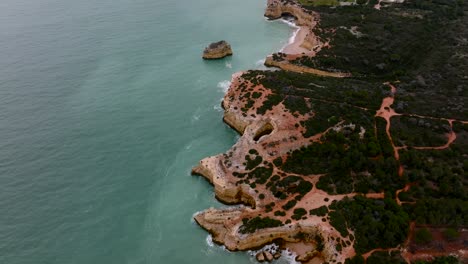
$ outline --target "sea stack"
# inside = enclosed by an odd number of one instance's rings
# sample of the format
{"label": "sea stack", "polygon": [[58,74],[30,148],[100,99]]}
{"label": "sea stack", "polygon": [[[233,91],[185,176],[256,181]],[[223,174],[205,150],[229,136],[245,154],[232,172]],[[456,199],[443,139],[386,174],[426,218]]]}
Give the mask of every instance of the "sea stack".
{"label": "sea stack", "polygon": [[220,40],[222,41],[212,43],[207,47],[205,49],[203,53],[203,59],[220,59],[233,54],[230,44],[223,40]]}

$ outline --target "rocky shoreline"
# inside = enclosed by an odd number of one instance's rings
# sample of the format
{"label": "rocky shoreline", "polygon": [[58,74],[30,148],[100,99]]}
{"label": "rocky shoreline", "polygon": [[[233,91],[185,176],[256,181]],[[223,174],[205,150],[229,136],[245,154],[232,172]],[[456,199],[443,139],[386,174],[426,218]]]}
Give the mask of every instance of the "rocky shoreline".
{"label": "rocky shoreline", "polygon": [[[318,258],[331,262],[344,262],[347,256],[355,255],[351,241],[339,254],[336,249],[337,240],[345,240],[329,223],[325,222],[319,217],[310,217],[306,220],[300,220],[278,227],[261,229],[249,234],[242,234],[241,229],[244,219],[261,215],[265,207],[277,200],[259,187],[253,188],[246,184],[239,184],[234,174],[241,169],[247,171],[245,164],[241,164],[245,155],[255,149],[265,161],[271,163],[277,157],[283,156],[288,152],[309,143],[311,139],[305,139],[302,135],[301,130],[294,125],[299,118],[291,114],[285,114],[284,106],[278,106],[270,112],[260,115],[253,113],[241,113],[245,103],[238,99],[242,97],[241,86],[248,86],[261,95],[254,103],[261,105],[268,93],[260,86],[256,86],[243,79],[241,72],[233,75],[231,85],[221,104],[225,111],[223,119],[227,124],[240,133],[241,137],[235,145],[226,153],[203,159],[197,166],[192,169],[192,174],[204,176],[214,187],[216,198],[226,204],[244,204],[245,206],[233,209],[219,209],[211,208],[195,215],[195,220],[198,224],[212,234],[213,241],[219,244],[223,244],[229,251],[257,249],[265,245],[279,241],[291,243],[307,242],[312,247],[306,252],[297,252],[297,259],[305,263],[314,258]],[[309,12],[291,1],[269,0],[264,15],[270,19],[277,19],[286,14],[294,16],[297,25],[302,27],[301,37],[295,39],[293,45],[301,49],[287,49],[291,52],[307,50],[310,55],[323,44],[310,30],[317,24],[318,14]],[[279,64],[273,61],[270,56],[266,60],[265,65],[278,67],[283,69],[300,72],[310,72],[314,69],[299,68],[285,63]],[[316,70],[315,74],[337,77],[347,77],[342,73],[332,73]],[[319,203],[309,205],[307,201],[314,201],[314,199],[303,199],[305,208],[317,208]],[[257,258],[261,261],[270,259],[261,254]],[[264,193],[266,197],[261,200],[259,192]],[[322,192],[319,196],[322,200],[322,204],[325,199]],[[277,147],[264,147],[275,143]],[[323,245],[317,245],[317,241],[324,241]],[[306,234],[307,240],[302,235]],[[275,208],[281,208],[278,204]],[[322,247],[318,251],[317,246]]]}
{"label": "rocky shoreline", "polygon": [[[241,110],[243,102],[236,98],[242,97],[239,86],[248,85],[239,73],[234,75],[231,86],[224,98],[222,105],[225,110],[224,121],[243,135],[236,144],[226,153],[206,158],[193,168],[192,173],[206,178],[214,187],[216,198],[225,204],[244,204],[245,206],[233,209],[219,209],[211,208],[196,215],[195,219],[198,224],[212,234],[214,242],[225,245],[227,249],[234,251],[255,249],[279,240],[292,243],[303,242],[300,234],[306,234],[310,238],[309,245],[316,245],[315,236],[324,241],[323,249],[319,252],[313,253],[314,257],[318,257],[328,261],[344,262],[346,257],[355,254],[350,240],[349,246],[342,249],[341,254],[336,251],[336,240],[347,240],[341,237],[339,232],[328,223],[323,221],[321,217],[310,217],[305,220],[301,219],[279,227],[261,229],[249,234],[241,234],[240,229],[244,218],[255,217],[262,214],[269,203],[276,202],[276,198],[261,187],[253,188],[246,184],[238,184],[238,179],[234,176],[237,171],[247,171],[243,162],[245,155],[255,149],[263,158],[265,162],[272,162],[276,157],[283,156],[289,151],[296,149],[321,136],[304,139],[300,130],[293,125],[298,118],[290,114],[283,114],[284,106],[280,105],[264,115],[257,115],[253,118],[253,113],[242,114]],[[301,201],[302,207],[311,209],[332,203],[334,198],[321,191],[315,189]],[[314,249],[299,255],[298,259],[308,260],[316,247]],[[271,128],[270,134],[258,137],[259,132],[265,131],[265,127]],[[256,91],[262,92],[262,86],[251,86]],[[264,98],[259,98],[256,103],[260,104]],[[259,193],[264,193],[265,197],[261,199]],[[281,173],[278,169],[274,168],[275,173]],[[275,146],[270,146],[275,142],[280,143]],[[280,203],[273,208],[281,208]],[[277,219],[285,219],[288,217],[281,217]]]}
{"label": "rocky shoreline", "polygon": [[[303,128],[296,128],[295,123],[299,120],[306,120],[308,116],[298,117],[290,113],[286,114],[286,108],[281,104],[261,116],[252,111],[245,113],[241,109],[246,105],[240,98],[244,97],[241,87],[247,87],[261,95],[254,103],[260,107],[268,95],[268,91],[260,85],[254,85],[242,77],[243,71],[233,75],[231,85],[221,104],[224,110],[223,121],[240,133],[241,137],[238,141],[228,152],[203,159],[197,166],[192,169],[192,174],[204,176],[214,187],[216,198],[226,204],[242,204],[246,205],[233,209],[219,209],[211,208],[195,215],[195,220],[198,224],[212,234],[213,241],[219,244],[223,244],[229,250],[247,250],[260,248],[265,245],[280,241],[291,243],[307,242],[311,246],[309,251],[298,254],[297,258],[305,263],[316,257],[328,261],[344,262],[347,256],[352,256],[354,252],[352,241],[348,241],[348,245],[339,254],[336,249],[337,241],[346,240],[328,223],[323,221],[321,217],[311,217],[295,221],[278,227],[261,229],[247,234],[240,232],[244,219],[256,217],[264,212],[265,208],[278,200],[261,187],[253,187],[247,184],[239,184],[235,174],[239,171],[248,171],[243,161],[246,154],[254,150],[262,157],[265,163],[272,163],[274,159],[285,155],[290,151],[299,148],[313,140],[318,140],[320,135],[307,139],[302,136]],[[311,24],[316,22],[315,18],[298,6],[289,4],[283,5],[281,1],[269,0],[265,16],[274,19],[279,18],[282,14],[286,13],[296,16],[298,25],[306,25],[309,29]],[[303,199],[303,207],[311,209],[333,202],[325,193],[316,190],[309,194],[313,197]],[[330,76],[343,77],[338,73],[331,73]],[[274,168],[274,173],[281,173],[278,169]],[[284,220],[288,217],[284,216],[277,218]],[[323,245],[317,245],[318,241],[323,241]],[[305,38],[302,43],[310,43]],[[273,207],[281,209],[281,204]],[[265,194],[263,198],[259,193]],[[312,31],[308,36],[313,36]]]}
{"label": "rocky shoreline", "polygon": [[285,15],[290,15],[294,17],[296,26],[301,27],[296,38],[290,46],[294,47],[291,49],[285,48],[285,53],[298,54],[302,53],[303,50],[312,51],[316,47],[322,45],[321,40],[316,37],[312,30],[317,25],[319,18],[319,14],[311,11],[307,11],[296,3],[291,1],[277,0],[268,0],[267,7],[265,13],[265,17],[272,20],[281,18]]}
{"label": "rocky shoreline", "polygon": [[[195,221],[212,235],[213,241],[224,246],[230,251],[259,249],[266,245],[279,244],[296,253],[296,261],[303,263],[344,263],[355,256],[364,261],[373,254],[378,246],[362,243],[363,233],[350,224],[341,212],[337,212],[337,204],[349,205],[351,200],[369,201],[367,214],[378,207],[397,201],[393,217],[405,220],[396,225],[387,221],[383,226],[393,224],[389,234],[391,247],[383,246],[379,249],[399,250],[407,245],[409,240],[403,245],[401,235],[406,237],[405,214],[400,207],[399,193],[408,191],[409,185],[401,185],[399,179],[403,174],[403,166],[388,169],[398,179],[392,179],[392,191],[396,193],[395,201],[387,198],[386,188],[379,187],[379,181],[366,183],[373,186],[361,192],[355,189],[353,180],[374,177],[367,168],[349,173],[351,183],[333,181],[325,186],[317,186],[320,180],[330,179],[327,170],[302,170],[311,173],[296,174],[283,165],[297,152],[306,151],[305,146],[317,145],[335,147],[334,142],[325,144],[329,134],[340,134],[341,140],[354,133],[354,142],[345,142],[345,149],[353,145],[357,155],[366,150],[369,156],[362,156],[364,162],[371,163],[378,160],[384,164],[386,159],[393,161],[390,165],[399,164],[398,149],[392,142],[392,136],[390,132],[390,117],[385,120],[385,113],[391,113],[396,89],[390,82],[382,88],[381,83],[367,83],[351,78],[346,80],[346,85],[352,87],[344,92],[359,91],[358,96],[369,96],[367,100],[357,103],[341,92],[343,83],[338,80],[353,76],[349,73],[336,70],[349,68],[325,67],[315,69],[316,63],[307,59],[329,51],[330,39],[322,39],[314,34],[314,30],[320,19],[319,13],[305,9],[293,0],[268,0],[265,16],[271,19],[278,19],[286,15],[295,17],[295,22],[300,28],[292,43],[279,52],[267,57],[264,64],[284,70],[276,74],[259,71],[240,72],[233,75],[230,87],[221,103],[224,111],[223,121],[242,135],[236,144],[225,153],[203,159],[192,170],[192,174],[205,177],[214,187],[216,198],[226,204],[241,204],[237,207],[226,209],[211,208],[195,215]],[[274,254],[259,251],[256,256],[258,261],[271,261]],[[392,153],[386,150],[369,151],[374,144],[392,149]],[[306,123],[310,121],[321,123],[319,129],[310,129]],[[339,117],[332,115],[344,112],[354,112],[355,116]],[[321,77],[305,77],[301,73],[329,77],[325,83]],[[330,98],[320,97],[320,93],[336,93]],[[457,137],[453,135],[443,147],[448,147]],[[349,189],[337,191],[338,184],[342,186],[352,185]],[[386,123],[385,136],[381,136],[382,122]],[[380,235],[375,241],[385,245]],[[374,213],[369,220],[379,216],[379,212]],[[337,29],[328,29],[329,36]],[[390,140],[390,147],[384,140]],[[366,85],[373,86],[368,91]],[[373,124],[365,122],[373,119]]]}

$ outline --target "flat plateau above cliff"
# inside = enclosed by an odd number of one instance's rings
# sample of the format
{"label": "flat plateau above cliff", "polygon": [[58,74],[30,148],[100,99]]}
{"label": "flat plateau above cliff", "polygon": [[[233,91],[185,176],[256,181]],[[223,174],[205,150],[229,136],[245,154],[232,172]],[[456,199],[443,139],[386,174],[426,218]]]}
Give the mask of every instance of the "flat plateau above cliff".
{"label": "flat plateau above cliff", "polygon": [[202,56],[203,59],[220,59],[233,54],[231,47],[226,41],[222,40],[217,42],[212,43],[207,47],[205,49]]}
{"label": "flat plateau above cliff", "polygon": [[[202,175],[213,184],[216,197],[225,204],[243,204],[239,207],[224,209],[211,208],[195,215],[196,222],[211,233],[215,242],[225,245],[228,250],[249,250],[273,243],[289,248],[297,253],[297,261],[304,263],[455,263],[468,259],[466,248],[468,219],[468,113],[467,109],[468,63],[468,17],[463,1],[442,0],[436,3],[428,0],[409,0],[403,3],[388,3],[373,1],[358,4],[329,7],[307,1],[269,0],[265,16],[276,19],[286,14],[295,16],[298,26],[308,27],[303,47],[311,52],[298,54],[274,53],[268,59],[268,65],[282,68],[277,71],[252,70],[233,74],[230,88],[223,99],[224,121],[241,134],[237,143],[225,153],[203,159],[193,170],[193,174]],[[266,254],[258,254],[260,259],[269,259]]]}

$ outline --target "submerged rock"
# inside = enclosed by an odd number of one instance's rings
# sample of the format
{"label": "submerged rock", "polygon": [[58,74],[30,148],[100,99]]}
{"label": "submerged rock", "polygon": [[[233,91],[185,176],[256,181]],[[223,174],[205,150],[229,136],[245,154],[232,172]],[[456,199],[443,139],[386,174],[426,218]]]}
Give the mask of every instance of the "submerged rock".
{"label": "submerged rock", "polygon": [[222,40],[222,41],[212,43],[207,47],[205,49],[203,53],[203,59],[218,59],[223,58],[227,56],[229,56],[233,54],[231,47],[226,41]]}

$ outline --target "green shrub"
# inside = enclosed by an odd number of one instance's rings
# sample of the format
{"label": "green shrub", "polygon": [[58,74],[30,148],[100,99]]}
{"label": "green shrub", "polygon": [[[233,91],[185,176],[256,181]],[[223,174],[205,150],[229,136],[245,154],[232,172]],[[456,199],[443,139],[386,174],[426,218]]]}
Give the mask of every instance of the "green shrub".
{"label": "green shrub", "polygon": [[414,234],[414,241],[418,244],[426,244],[431,242],[432,240],[432,235],[430,231],[426,228],[422,228],[417,230],[416,230]]}
{"label": "green shrub", "polygon": [[252,233],[259,229],[269,228],[282,226],[283,225],[281,221],[276,219],[273,219],[268,217],[262,218],[258,216],[250,219],[243,218],[243,225],[240,227],[239,232],[244,234],[248,233]]}
{"label": "green shrub", "polygon": [[288,210],[292,208],[296,205],[296,200],[292,200],[288,201],[284,206],[283,204],[282,208],[287,211]]}

